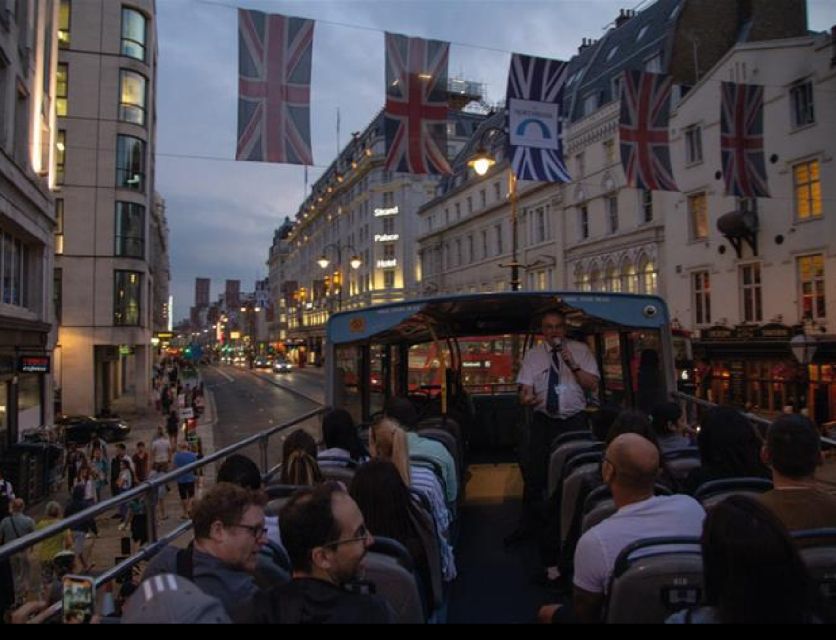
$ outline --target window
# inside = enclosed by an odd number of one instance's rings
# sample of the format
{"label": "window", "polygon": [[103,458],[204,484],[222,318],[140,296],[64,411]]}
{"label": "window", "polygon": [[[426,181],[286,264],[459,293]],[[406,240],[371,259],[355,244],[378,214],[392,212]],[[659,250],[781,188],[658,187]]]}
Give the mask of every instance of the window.
{"label": "window", "polygon": [[790,97],[792,112],[792,124],[795,129],[804,126],[815,123],[815,117],[812,81],[806,81],[795,85],[790,90]]}
{"label": "window", "polygon": [[623,290],[628,293],[638,293],[638,277],[636,268],[632,263],[628,263],[622,268],[624,283]]}
{"label": "window", "polygon": [[119,117],[121,121],[144,126],[146,115],[146,78],[140,74],[133,71],[122,69],[120,73],[120,96]]}
{"label": "window", "polygon": [[395,245],[392,243],[387,243],[383,245],[383,258],[387,260],[395,259]]}
{"label": "window", "polygon": [[145,153],[144,142],[137,138],[120,134],[117,138],[117,165],[116,186],[137,191],[144,191],[144,181]]}
{"label": "window", "polygon": [[577,174],[576,178],[582,178],[585,174],[585,158],[583,153],[576,154],[575,161]]}
{"label": "window", "polygon": [[483,229],[481,233],[482,241],[482,255],[483,259],[489,258],[488,239],[488,231]]}
{"label": "window", "polygon": [[384,278],[384,288],[391,289],[395,287],[395,270],[384,270],[383,274]]}
{"label": "window", "polygon": [[60,63],[57,65],[56,84],[56,115],[60,117],[65,117],[67,113],[68,81],[68,65],[65,63]]}
{"label": "window", "polygon": [[548,239],[547,228],[546,212],[544,207],[539,207],[533,212],[534,234],[534,239],[535,243],[540,243],[544,242]]}
{"label": "window", "polygon": [[697,124],[686,129],[685,133],[686,151],[686,164],[690,165],[702,162],[703,160],[702,144],[701,127]]}
{"label": "window", "polygon": [[473,235],[469,235],[467,239],[468,245],[468,262],[472,264],[475,260],[475,256],[474,239]]}
{"label": "window", "polygon": [[611,140],[604,141],[603,146],[605,157],[607,164],[611,164],[615,162],[615,143],[613,139],[609,139]]}
{"label": "window", "polygon": [[654,56],[646,61],[645,66],[645,71],[652,73],[662,73],[662,55],[663,54],[659,53]]}
{"label": "window", "polygon": [[27,307],[29,298],[29,264],[30,252],[29,247],[19,239],[7,233],[0,233],[0,269],[2,273],[0,280],[2,291],[0,299],[3,303],[16,306]]}
{"label": "window", "polygon": [[743,308],[743,321],[749,323],[760,322],[762,319],[762,305],[761,276],[760,265],[756,262],[755,264],[745,265],[740,267],[741,279],[741,288]]}
{"label": "window", "polygon": [[699,271],[692,274],[692,288],[695,325],[709,325],[711,321],[710,275],[708,271]]}
{"label": "window", "polygon": [[612,79],[611,83],[612,93],[612,101],[618,101],[621,99],[623,76],[619,75]]}
{"label": "window", "polygon": [[808,318],[812,320],[822,320],[826,318],[824,263],[824,258],[822,254],[816,254],[798,258],[798,266],[801,312],[801,319]]}
{"label": "window", "polygon": [[585,205],[580,207],[579,216],[579,221],[580,239],[588,239],[590,235],[589,218],[588,207]]}
{"label": "window", "polygon": [[494,198],[497,202],[501,200],[501,186],[499,182],[495,182],[493,185],[494,191]]}
{"label": "window", "polygon": [[394,192],[388,191],[383,193],[383,208],[390,208],[394,206]]}
{"label": "window", "polygon": [[142,259],[145,255],[144,247],[145,213],[144,207],[136,203],[122,202],[116,202],[115,234],[115,256],[138,258]]}
{"label": "window", "polygon": [[609,230],[611,234],[617,233],[619,228],[618,209],[618,204],[617,195],[611,195],[606,198],[606,202]]}
{"label": "window", "polygon": [[449,225],[450,223],[450,214],[449,209],[445,209],[444,211],[445,217],[445,225]]}
{"label": "window", "polygon": [[71,5],[70,0],[61,0],[59,9],[58,28],[58,44],[59,48],[69,48],[70,44],[70,27]]}
{"label": "window", "polygon": [[641,281],[641,292],[645,294],[655,294],[657,291],[657,274],[654,262],[646,257],[643,257],[639,264],[639,274]]}
{"label": "window", "polygon": [[467,213],[472,215],[473,211],[473,201],[471,196],[468,196],[466,200],[467,204]]}
{"label": "window", "polygon": [[66,147],[66,134],[65,130],[58,130],[56,134],[56,176],[55,174],[56,185],[63,185],[65,180]]}
{"label": "window", "polygon": [[395,231],[395,217],[384,217],[383,220],[383,235],[394,235]]}
{"label": "window", "polygon": [[583,103],[583,113],[585,117],[591,114],[596,111],[599,105],[599,100],[598,102],[599,95],[597,92],[593,92],[585,97]]}
{"label": "window", "polygon": [[691,232],[691,241],[707,240],[709,232],[708,229],[707,204],[706,195],[703,193],[699,193],[688,196],[688,209]]}
{"label": "window", "polygon": [[650,190],[642,190],[640,195],[641,199],[642,222],[648,223],[653,221],[653,192]]}
{"label": "window", "polygon": [[55,198],[55,218],[56,222],[55,235],[55,254],[63,254],[64,250],[64,202],[63,198]]}
{"label": "window", "polygon": [[122,13],[122,28],[121,49],[122,55],[137,59],[144,62],[146,59],[146,36],[147,32],[145,16],[137,10],[128,8],[123,8]]}
{"label": "window", "polygon": [[603,291],[601,272],[597,266],[592,269],[590,276],[589,290],[594,292]]}
{"label": "window", "polygon": [[461,207],[460,203],[455,203],[454,208],[455,206],[455,219],[456,221],[460,220],[461,216]]}
{"label": "window", "polygon": [[460,238],[455,240],[456,252],[456,266],[462,266],[463,262],[462,242]]}
{"label": "window", "polygon": [[496,243],[497,251],[497,255],[501,255],[504,253],[503,242],[503,230],[501,224],[497,224],[495,227]]}
{"label": "window", "polygon": [[621,273],[615,265],[610,264],[607,267],[605,274],[605,287],[607,291],[618,293],[622,291]]}
{"label": "window", "polygon": [[18,89],[15,93],[16,99],[15,110],[14,133],[14,143],[13,147],[15,159],[19,165],[24,166],[31,167],[29,147],[30,133],[29,94],[25,89],[22,84],[18,84]]}
{"label": "window", "polygon": [[114,326],[139,326],[141,314],[142,274],[137,272],[116,270],[114,274]]}
{"label": "window", "polygon": [[822,202],[819,161],[815,160],[795,165],[793,169],[796,211],[797,220],[805,220],[818,218],[822,217]]}
{"label": "window", "polygon": [[63,297],[62,290],[62,268],[55,268],[53,274],[53,302],[55,318],[56,322],[60,324],[62,320]]}
{"label": "window", "polygon": [[484,208],[487,206],[486,192],[485,189],[481,189],[483,190],[480,190],[480,199],[481,207]]}

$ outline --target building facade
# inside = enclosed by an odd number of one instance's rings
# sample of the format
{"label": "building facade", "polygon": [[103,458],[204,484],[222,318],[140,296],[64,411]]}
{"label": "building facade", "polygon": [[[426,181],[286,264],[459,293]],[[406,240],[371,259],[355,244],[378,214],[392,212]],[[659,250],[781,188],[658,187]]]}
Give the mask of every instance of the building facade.
{"label": "building facade", "polygon": [[[823,35],[741,44],[728,53],[679,103],[671,122],[673,160],[681,193],[676,196],[666,233],[668,299],[673,317],[694,334],[696,355],[703,360],[705,390],[715,401],[756,406],[763,412],[780,412],[785,405],[804,406],[822,423],[836,418],[836,312],[833,307],[836,296],[836,177],[836,118],[833,111],[836,92],[836,54],[832,36]],[[720,168],[720,94],[722,81],[764,85],[764,149],[770,197],[749,200],[726,196]],[[807,364],[795,356],[789,341],[795,335],[805,335],[816,344]]]}
{"label": "building facade", "polygon": [[54,318],[52,294],[53,249],[56,223],[54,204],[50,191],[54,178],[57,38],[55,28],[58,18],[58,6],[56,0],[35,0],[31,2],[8,3],[0,11],[0,454],[20,439],[24,430],[51,423],[53,418],[52,373],[55,364],[51,359],[55,336],[51,329]]}
{"label": "building facade", "polygon": [[59,25],[58,108],[58,154],[56,176],[56,205],[63,214],[62,251],[56,255],[56,282],[61,288],[59,343],[61,367],[56,376],[63,412],[75,414],[98,414],[110,412],[113,400],[125,395],[133,398],[137,406],[148,406],[155,283],[151,265],[151,224],[154,214],[155,95],[157,60],[155,0],[134,0],[126,4],[104,0],[61,0]]}
{"label": "building facade", "polygon": [[[327,318],[334,311],[402,300],[417,290],[421,272],[414,240],[419,233],[416,211],[435,194],[439,177],[393,173],[384,170],[385,142],[382,111],[363,132],[358,132],[315,184],[310,195],[300,208],[288,237],[283,287],[287,308],[288,346],[294,361],[316,365],[320,362]],[[448,123],[448,157],[454,157],[471,136],[485,116],[460,110],[472,99],[479,100],[482,96],[480,87],[471,83],[458,84],[455,97],[451,90]],[[295,283],[292,291],[287,283]]]}

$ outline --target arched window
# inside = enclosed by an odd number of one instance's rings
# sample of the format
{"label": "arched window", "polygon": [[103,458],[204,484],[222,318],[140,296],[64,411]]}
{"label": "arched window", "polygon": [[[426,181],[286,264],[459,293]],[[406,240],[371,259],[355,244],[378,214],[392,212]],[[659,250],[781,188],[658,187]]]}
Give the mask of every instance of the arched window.
{"label": "arched window", "polygon": [[636,268],[628,259],[622,264],[623,284],[623,291],[627,293],[638,293],[638,278]]}
{"label": "arched window", "polygon": [[602,281],[601,272],[599,268],[596,265],[592,270],[590,276],[590,290],[596,292],[603,290],[603,285]]}
{"label": "arched window", "polygon": [[584,276],[584,271],[582,265],[578,262],[575,267],[574,274],[574,285],[576,291],[584,291],[584,284],[586,280]]}
{"label": "arched window", "polygon": [[606,280],[605,287],[607,291],[614,292],[621,292],[622,290],[621,274],[619,268],[612,263],[607,265],[605,278]]}
{"label": "arched window", "polygon": [[657,291],[657,274],[654,262],[645,256],[642,257],[639,263],[639,275],[641,282],[641,289],[643,293],[650,294],[655,294]]}

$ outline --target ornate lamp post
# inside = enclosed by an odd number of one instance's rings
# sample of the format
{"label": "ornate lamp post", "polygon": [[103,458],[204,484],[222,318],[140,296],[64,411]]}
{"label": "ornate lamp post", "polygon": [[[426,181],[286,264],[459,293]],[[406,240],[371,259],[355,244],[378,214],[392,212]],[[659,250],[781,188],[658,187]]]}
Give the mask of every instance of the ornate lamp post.
{"label": "ornate lamp post", "polygon": [[338,311],[342,309],[342,295],[343,271],[342,252],[343,248],[353,251],[349,263],[351,269],[356,270],[362,265],[362,261],[353,246],[349,245],[342,245],[339,241],[335,243],[328,243],[323,249],[323,253],[316,263],[324,270],[329,267],[330,261],[327,256],[327,250],[332,249],[336,252],[337,258],[336,271],[334,272],[335,280],[333,283],[337,291]]}

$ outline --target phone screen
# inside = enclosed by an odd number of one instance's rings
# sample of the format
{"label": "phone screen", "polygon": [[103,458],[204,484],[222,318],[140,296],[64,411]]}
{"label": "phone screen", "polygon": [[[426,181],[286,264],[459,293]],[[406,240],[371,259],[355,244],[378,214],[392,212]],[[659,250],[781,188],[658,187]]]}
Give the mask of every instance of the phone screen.
{"label": "phone screen", "polygon": [[93,578],[86,576],[67,575],[63,579],[63,624],[85,624],[90,622],[93,615],[95,592]]}

